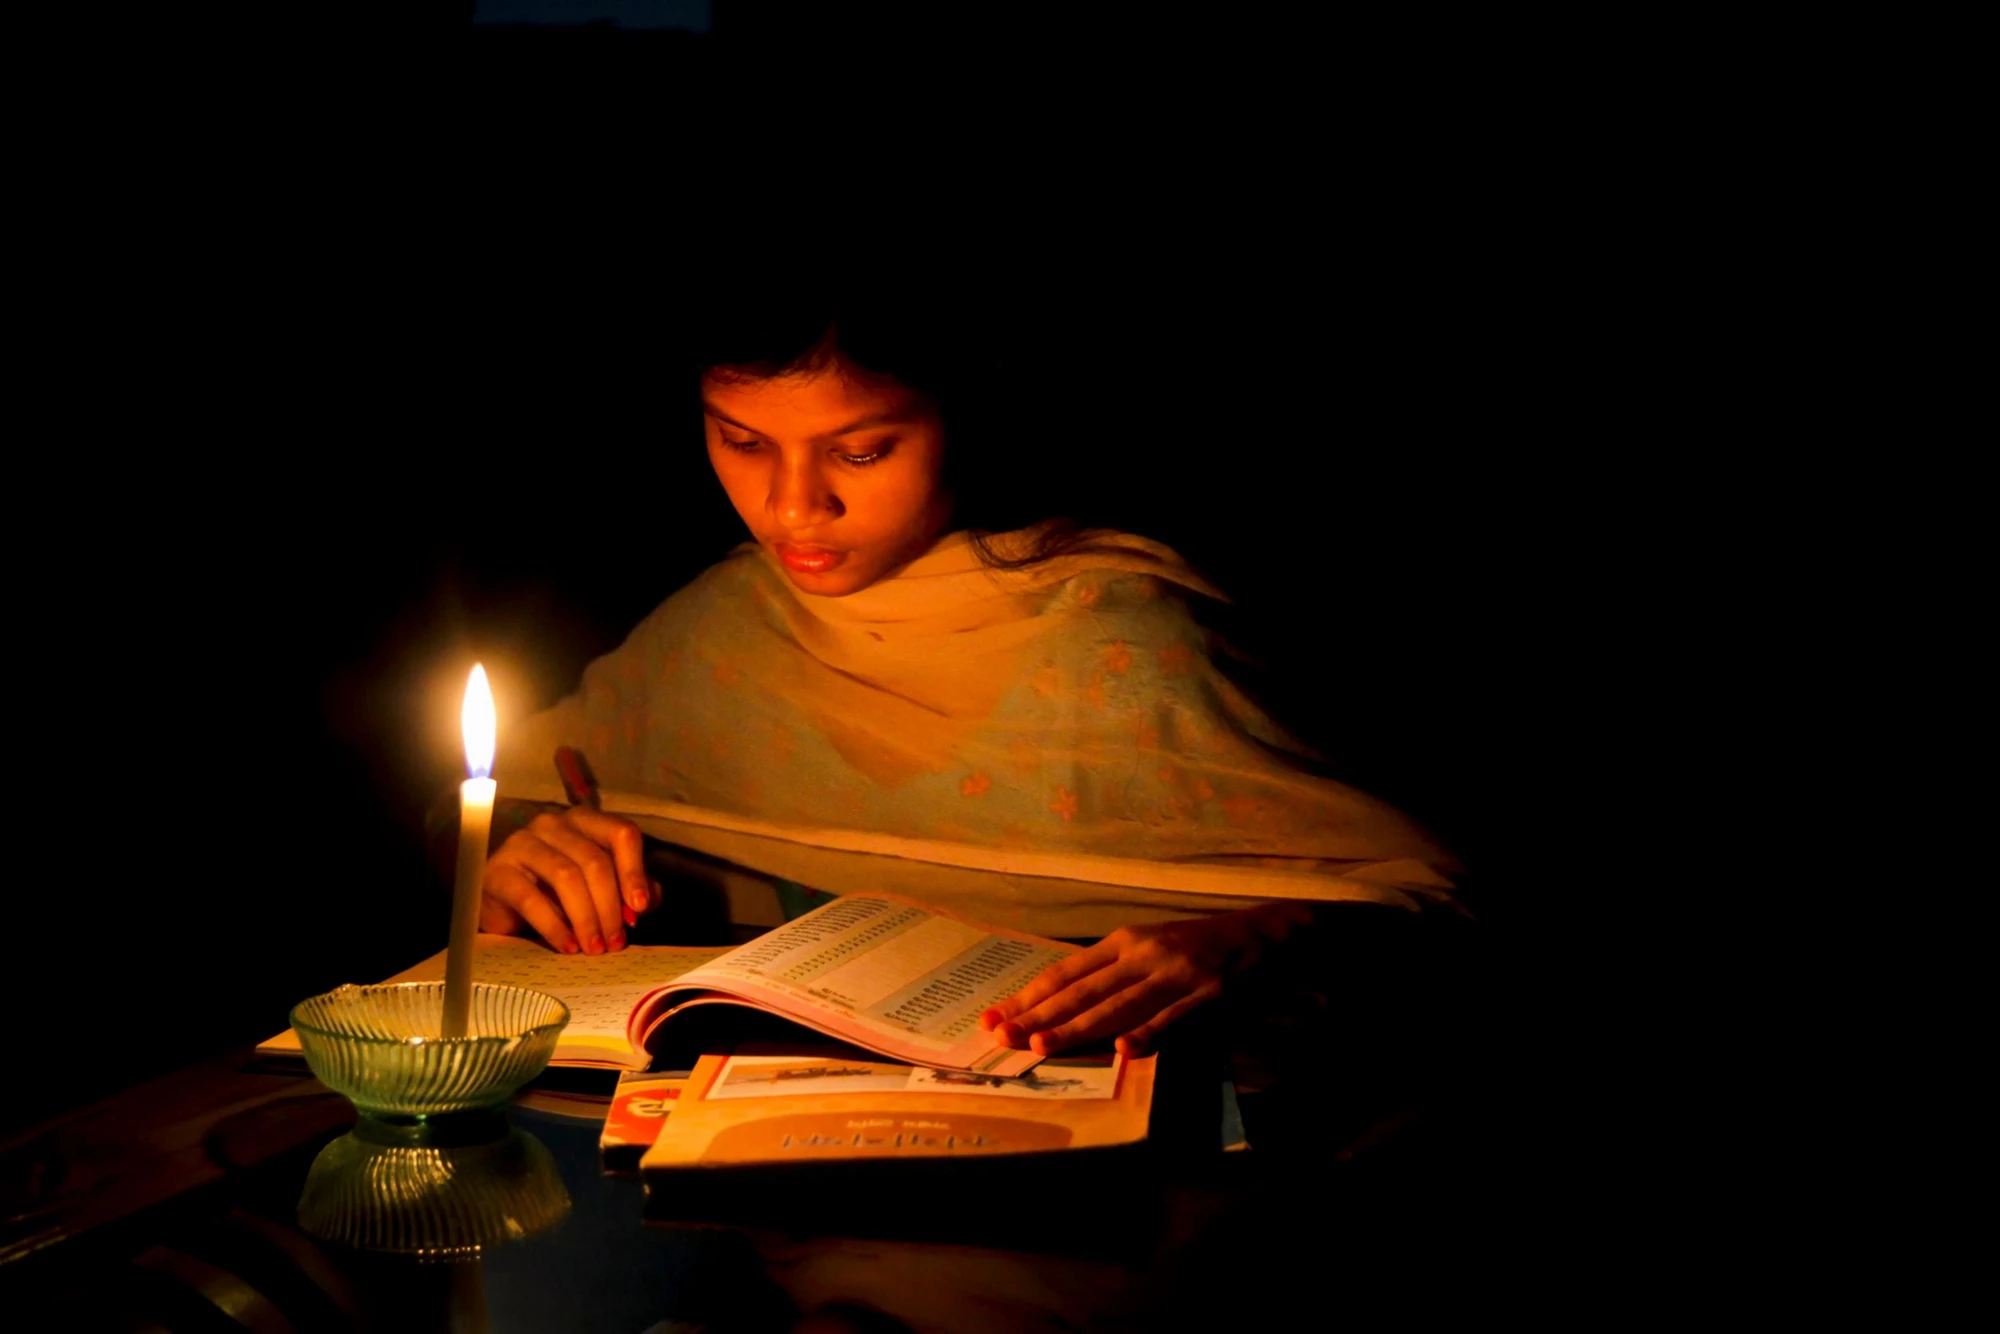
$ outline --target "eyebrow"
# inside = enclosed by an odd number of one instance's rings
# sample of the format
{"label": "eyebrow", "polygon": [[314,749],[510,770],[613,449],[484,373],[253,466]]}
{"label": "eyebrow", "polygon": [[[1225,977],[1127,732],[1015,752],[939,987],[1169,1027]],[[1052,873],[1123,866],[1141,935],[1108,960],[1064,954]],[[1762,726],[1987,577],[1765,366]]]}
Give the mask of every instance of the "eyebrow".
{"label": "eyebrow", "polygon": [[[868,415],[831,430],[814,434],[813,440],[822,440],[884,425],[903,424],[911,419],[905,414],[898,412],[886,412]],[[705,412],[719,421],[754,434],[767,434],[759,429],[737,420],[722,412],[704,398],[701,403]]]}

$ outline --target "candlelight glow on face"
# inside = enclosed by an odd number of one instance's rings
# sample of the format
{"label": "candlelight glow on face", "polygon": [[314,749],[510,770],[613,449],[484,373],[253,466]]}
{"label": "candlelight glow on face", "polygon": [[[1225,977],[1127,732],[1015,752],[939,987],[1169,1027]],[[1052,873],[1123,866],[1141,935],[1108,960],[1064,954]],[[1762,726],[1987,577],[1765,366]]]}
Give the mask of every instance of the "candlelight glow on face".
{"label": "candlelight glow on face", "polygon": [[469,777],[486,778],[490,776],[493,765],[496,731],[495,706],[486,674],[481,664],[475,664],[471,672],[463,702],[461,720]]}
{"label": "candlelight glow on face", "polygon": [[844,364],[825,371],[749,380],[709,375],[702,384],[709,457],[719,479],[753,537],[777,558],[790,581],[805,593],[843,597],[889,576],[924,552],[947,526],[951,505],[943,483],[944,427],[938,407],[912,389]]}

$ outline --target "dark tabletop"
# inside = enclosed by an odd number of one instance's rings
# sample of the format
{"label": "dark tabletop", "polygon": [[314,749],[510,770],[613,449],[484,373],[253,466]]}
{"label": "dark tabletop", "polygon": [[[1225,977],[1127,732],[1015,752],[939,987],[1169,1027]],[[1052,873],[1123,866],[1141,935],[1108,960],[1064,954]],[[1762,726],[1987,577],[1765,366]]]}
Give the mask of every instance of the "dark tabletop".
{"label": "dark tabletop", "polygon": [[[218,1057],[15,1136],[0,1147],[0,1322],[10,1328],[313,1331],[482,1329],[501,1332],[850,1329],[986,1330],[1202,1328],[1279,1322],[1275,1311],[1468,1293],[1493,1215],[1469,1206],[1492,1197],[1496,1120],[1469,1081],[1462,1049],[1428,1044],[1384,1017],[1313,1007],[1264,1015],[1212,1045],[1189,1041],[1162,1054],[1162,1098],[1172,1095],[1176,1130],[1156,1150],[1110,1167],[1054,1168],[970,1179],[950,1171],[835,1200],[796,1190],[682,1211],[646,1199],[639,1181],[602,1172],[596,1143],[609,1092],[608,1076],[557,1070],[519,1097],[487,1140],[510,1136],[504,1150],[477,1147],[452,1159],[456,1186],[478,1190],[482,1175],[505,1177],[516,1235],[489,1235],[473,1257],[430,1262],[329,1241],[324,1217],[301,1217],[313,1164],[357,1125],[350,1104],[302,1072],[262,1065],[247,1051]],[[1216,1113],[1225,1076],[1237,1091],[1249,1149],[1225,1153]]]}

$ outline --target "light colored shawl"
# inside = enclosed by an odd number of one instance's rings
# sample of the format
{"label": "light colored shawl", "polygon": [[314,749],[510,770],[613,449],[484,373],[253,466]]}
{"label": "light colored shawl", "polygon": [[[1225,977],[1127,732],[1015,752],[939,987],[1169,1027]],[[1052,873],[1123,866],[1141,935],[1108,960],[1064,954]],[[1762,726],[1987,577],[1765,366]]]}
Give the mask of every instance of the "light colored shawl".
{"label": "light colored shawl", "polygon": [[1121,925],[1222,911],[1273,898],[1349,899],[1399,905],[1449,898],[1451,857],[1394,807],[1300,767],[1308,754],[1217,670],[1187,596],[1219,597],[1167,548],[1121,534],[1016,572],[985,567],[964,534],[949,535],[895,577],[838,599],[800,593],[761,547],[745,544],[656,609],[618,649],[588,666],[580,692],[507,732],[496,773],[504,795],[559,801],[551,756],[560,743],[583,749],[605,791],[604,808],[632,816],[651,834],[756,870],[834,892],[890,889],[987,922],[1054,936],[1097,935]]}

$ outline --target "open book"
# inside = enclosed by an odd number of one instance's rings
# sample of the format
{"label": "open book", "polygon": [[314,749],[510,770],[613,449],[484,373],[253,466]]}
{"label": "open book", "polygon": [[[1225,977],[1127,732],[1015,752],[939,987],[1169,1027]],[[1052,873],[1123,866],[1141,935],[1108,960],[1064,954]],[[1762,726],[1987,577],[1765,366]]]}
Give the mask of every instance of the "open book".
{"label": "open book", "polygon": [[[483,934],[476,938],[474,974],[476,981],[521,987],[556,996],[572,1011],[550,1062],[555,1066],[643,1070],[651,1057],[628,1040],[627,1027],[636,1003],[664,983],[729,952],[727,948],[693,948],[635,945],[618,952],[595,956],[558,954],[536,941],[510,936]],[[389,984],[414,981],[442,981],[446,973],[446,955],[443,951],[384,981]],[[296,1033],[289,1029],[257,1046],[260,1056],[303,1057]]]}
{"label": "open book", "polygon": [[717,1004],[760,1009],[893,1059],[929,1067],[1006,1076],[1023,1075],[1043,1058],[1001,1046],[977,1024],[981,1011],[1018,990],[1075,947],[1023,933],[979,926],[937,909],[881,893],[842,897],[685,973],[642,998],[632,1012],[627,1036],[635,1050],[653,1049],[675,1016]]}
{"label": "open book", "polygon": [[[911,1065],[1003,1076],[1021,1076],[1043,1058],[1000,1046],[977,1024],[981,1011],[1015,992],[1075,947],[1023,933],[979,926],[942,911],[882,893],[842,897],[734,949],[681,949],[640,946],[601,956],[556,954],[531,940],[480,935],[474,979],[533,988],[564,999],[573,1013],[552,1063],[641,1069],[667,1040],[677,1016],[699,1014],[721,1019],[720,1007],[760,1011]],[[445,956],[440,953],[389,982],[442,979]],[[297,1038],[289,1031],[259,1046],[264,1054],[298,1053]]]}

